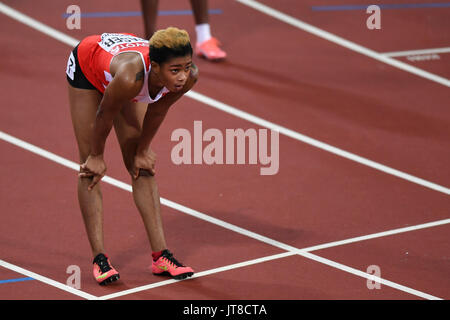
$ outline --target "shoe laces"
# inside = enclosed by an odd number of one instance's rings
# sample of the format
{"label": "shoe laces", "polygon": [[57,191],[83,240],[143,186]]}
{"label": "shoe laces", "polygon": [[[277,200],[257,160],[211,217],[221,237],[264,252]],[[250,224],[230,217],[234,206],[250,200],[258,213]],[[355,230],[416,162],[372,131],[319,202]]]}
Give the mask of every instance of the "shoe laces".
{"label": "shoe laces", "polygon": [[217,46],[221,45],[222,44],[217,38],[213,37],[209,40]]}
{"label": "shoe laces", "polygon": [[216,38],[212,37],[208,40],[207,40],[200,44],[200,45],[210,49],[214,49],[221,45],[220,41]]}
{"label": "shoe laces", "polygon": [[164,250],[162,257],[166,259],[170,263],[176,266],[177,267],[183,267],[183,265],[173,257],[173,254],[168,250]]}
{"label": "shoe laces", "polygon": [[102,254],[100,254],[94,259],[94,263],[96,263],[99,267],[102,273],[104,273],[109,271],[112,269],[107,259],[107,257]]}

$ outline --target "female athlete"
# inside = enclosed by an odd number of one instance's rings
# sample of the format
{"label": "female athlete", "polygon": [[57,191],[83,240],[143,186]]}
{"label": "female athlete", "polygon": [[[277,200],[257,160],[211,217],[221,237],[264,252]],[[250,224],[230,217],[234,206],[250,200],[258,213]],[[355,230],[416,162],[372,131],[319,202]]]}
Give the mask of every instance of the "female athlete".
{"label": "female athlete", "polygon": [[80,171],[78,177],[78,199],[93,257],[93,276],[99,284],[107,284],[119,280],[119,273],[112,266],[104,250],[102,194],[99,182],[105,174],[107,168],[103,157],[106,140],[113,126],[119,142],[124,163],[132,178],[132,188],[134,201],[142,218],[152,250],[152,263],[150,267],[154,274],[166,274],[177,279],[182,279],[193,275],[194,270],[179,263],[167,248],[160,213],[160,200],[155,175],[155,153],[149,148],[152,140],[171,106],[188,91],[193,87],[198,77],[198,70],[192,61],[192,49],[188,33],[184,30],[172,27],[157,31],[148,41],[128,33],[108,33],[86,37],[71,52],[66,69],[71,116],[80,158]]}

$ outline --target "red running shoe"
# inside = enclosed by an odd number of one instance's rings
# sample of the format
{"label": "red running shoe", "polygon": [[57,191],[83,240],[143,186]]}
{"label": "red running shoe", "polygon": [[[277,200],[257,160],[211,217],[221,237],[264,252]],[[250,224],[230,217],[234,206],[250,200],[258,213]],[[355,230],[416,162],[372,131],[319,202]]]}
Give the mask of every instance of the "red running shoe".
{"label": "red running shoe", "polygon": [[117,281],[120,277],[119,273],[112,267],[109,260],[107,256],[101,253],[94,258],[93,265],[93,273],[95,280],[101,285],[105,285]]}
{"label": "red running shoe", "polygon": [[214,61],[216,60],[220,60],[224,59],[228,55],[224,51],[219,48],[220,42],[215,38],[213,37],[208,40],[201,43],[197,43],[196,46],[196,54],[201,57],[205,57],[206,59]]}
{"label": "red running shoe", "polygon": [[152,261],[151,269],[153,274],[158,275],[166,275],[170,276],[175,279],[179,280],[184,279],[188,277],[191,277],[194,273],[193,269],[189,267],[183,265],[174,258],[172,253],[168,250],[164,250],[162,254],[156,261]]}

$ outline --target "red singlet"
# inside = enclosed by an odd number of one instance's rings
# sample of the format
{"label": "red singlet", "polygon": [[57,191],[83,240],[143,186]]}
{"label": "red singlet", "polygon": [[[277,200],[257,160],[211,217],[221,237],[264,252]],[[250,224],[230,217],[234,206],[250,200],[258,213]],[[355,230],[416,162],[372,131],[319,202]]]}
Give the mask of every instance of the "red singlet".
{"label": "red singlet", "polygon": [[132,100],[136,102],[154,103],[170,91],[164,86],[154,99],[151,99],[148,89],[148,77],[150,73],[151,66],[149,56],[149,47],[148,40],[140,38],[133,34],[125,33],[104,33],[100,35],[89,36],[82,40],[78,47],[78,59],[81,70],[87,79],[103,94],[105,89],[113,77],[110,72],[110,64],[113,58],[117,55],[124,52],[135,52],[140,54],[145,70],[144,84],[139,94]]}

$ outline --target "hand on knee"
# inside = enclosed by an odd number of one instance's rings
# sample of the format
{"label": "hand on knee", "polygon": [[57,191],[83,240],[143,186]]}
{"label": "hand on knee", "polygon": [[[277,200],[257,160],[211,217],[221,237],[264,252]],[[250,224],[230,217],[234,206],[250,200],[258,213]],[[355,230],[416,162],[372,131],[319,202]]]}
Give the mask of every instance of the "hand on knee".
{"label": "hand on knee", "polygon": [[156,154],[152,151],[150,150],[149,152],[142,154],[136,154],[134,158],[133,164],[132,175],[134,179],[138,179],[138,177],[143,176],[154,176],[155,174],[155,170]]}

